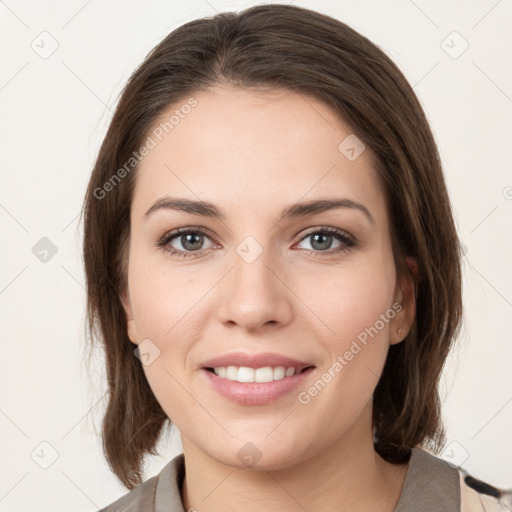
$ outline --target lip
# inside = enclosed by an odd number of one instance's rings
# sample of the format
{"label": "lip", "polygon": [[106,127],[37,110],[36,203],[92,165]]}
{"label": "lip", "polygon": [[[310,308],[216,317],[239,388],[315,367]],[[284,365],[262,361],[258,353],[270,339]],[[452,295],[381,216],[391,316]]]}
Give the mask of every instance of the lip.
{"label": "lip", "polygon": [[315,372],[316,367],[310,367],[298,374],[275,381],[264,383],[242,383],[237,381],[233,381],[220,377],[204,368],[201,369],[199,373],[218,393],[229,400],[237,403],[241,405],[262,405],[267,404],[291,392],[300,386],[311,374]]}
{"label": "lip", "polygon": [[[271,352],[252,354],[241,352],[233,352],[216,357],[204,362],[199,373],[214,390],[227,399],[242,405],[262,405],[267,404],[297,389],[316,369],[315,365],[309,362]],[[293,367],[302,372],[293,376],[270,382],[262,383],[243,383],[223,378],[208,370],[208,368],[225,367],[229,366],[246,367],[253,368],[274,367],[281,366],[286,368]]]}
{"label": "lip", "polygon": [[286,368],[291,367],[301,370],[310,366],[315,366],[310,362],[302,361],[286,356],[275,353],[267,353],[251,354],[240,352],[233,352],[205,361],[202,365],[202,369],[209,368],[235,366],[239,367],[260,368],[269,366],[273,367],[282,366]]}

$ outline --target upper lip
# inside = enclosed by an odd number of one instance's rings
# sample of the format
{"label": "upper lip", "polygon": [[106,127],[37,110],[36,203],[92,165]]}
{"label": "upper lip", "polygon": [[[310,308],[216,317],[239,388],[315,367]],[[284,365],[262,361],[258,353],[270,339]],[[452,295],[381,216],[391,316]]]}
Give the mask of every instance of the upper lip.
{"label": "upper lip", "polygon": [[267,353],[251,354],[240,352],[233,352],[208,360],[203,363],[203,368],[214,368],[231,366],[255,368],[283,366],[281,367],[293,367],[301,370],[310,366],[314,366],[310,363],[275,353]]}

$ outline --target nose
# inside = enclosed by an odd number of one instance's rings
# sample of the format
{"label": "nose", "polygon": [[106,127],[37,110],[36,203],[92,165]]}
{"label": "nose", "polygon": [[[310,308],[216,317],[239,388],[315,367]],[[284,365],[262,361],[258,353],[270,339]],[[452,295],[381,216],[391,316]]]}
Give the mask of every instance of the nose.
{"label": "nose", "polygon": [[285,325],[291,321],[293,314],[293,294],[283,265],[278,264],[277,258],[271,251],[264,248],[260,254],[261,249],[249,245],[249,250],[245,252],[241,246],[233,256],[231,270],[218,286],[217,302],[217,312],[219,320],[224,324],[237,325],[248,331],[253,332],[272,326],[277,327]]}

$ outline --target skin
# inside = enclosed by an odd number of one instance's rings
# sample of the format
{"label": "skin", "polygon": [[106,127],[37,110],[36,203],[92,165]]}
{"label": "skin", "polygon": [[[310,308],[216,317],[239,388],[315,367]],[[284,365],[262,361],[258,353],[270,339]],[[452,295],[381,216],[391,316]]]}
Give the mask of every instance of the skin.
{"label": "skin", "polygon": [[[180,431],[185,457],[186,478],[181,492],[186,511],[192,507],[199,511],[298,511],[309,510],[392,511],[400,495],[408,467],[389,464],[374,451],[372,439],[372,396],[391,344],[402,342],[416,315],[411,275],[396,275],[385,196],[369,147],[354,161],[349,161],[337,148],[352,131],[324,102],[285,90],[261,93],[222,85],[193,95],[199,103],[142,161],[138,170],[132,205],[128,266],[128,289],[122,294],[130,340],[135,344],[149,338],[161,353],[144,371],[158,401]],[[274,352],[310,362],[317,367],[301,388],[267,405],[241,405],[227,400],[208,385],[200,372],[203,361],[235,350],[249,353]],[[350,347],[353,340],[397,302],[403,307],[369,342],[308,404],[299,403],[297,393],[308,389]],[[357,209],[341,208],[278,222],[281,209],[298,201],[328,197],[349,198],[366,206],[375,221],[374,225]],[[210,234],[197,244],[203,255],[180,259],[156,244],[170,230],[201,226]],[[145,218],[146,211],[165,194],[212,202],[226,212],[223,220],[163,208]],[[344,243],[333,237],[331,245],[319,246],[306,230],[323,226],[339,228],[357,239],[357,246],[335,252]],[[235,250],[248,235],[255,239],[263,252],[249,264]],[[250,441],[262,455],[253,468],[246,467],[236,454]],[[168,244],[176,250],[187,251],[186,240],[179,236]],[[161,116],[164,122],[178,106],[173,105]]]}

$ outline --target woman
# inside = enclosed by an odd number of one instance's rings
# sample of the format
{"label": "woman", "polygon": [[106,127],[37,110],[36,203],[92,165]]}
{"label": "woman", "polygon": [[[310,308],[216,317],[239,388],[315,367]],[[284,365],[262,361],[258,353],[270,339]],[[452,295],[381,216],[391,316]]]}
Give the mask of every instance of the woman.
{"label": "woman", "polygon": [[[101,436],[109,465],[130,492],[103,510],[240,510],[435,511],[483,510],[487,503],[504,511],[510,497],[436,457],[444,442],[437,388],[441,370],[458,331],[462,314],[460,248],[437,149],[418,99],[397,66],[373,43],[339,21],[301,7],[268,5],[193,21],[173,31],[148,56],[126,85],[94,167],[84,205],[84,250],[90,329],[98,329],[106,353],[109,399]],[[171,421],[179,430],[184,450],[157,475],[142,484],[142,462]]]}

